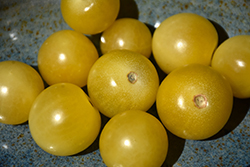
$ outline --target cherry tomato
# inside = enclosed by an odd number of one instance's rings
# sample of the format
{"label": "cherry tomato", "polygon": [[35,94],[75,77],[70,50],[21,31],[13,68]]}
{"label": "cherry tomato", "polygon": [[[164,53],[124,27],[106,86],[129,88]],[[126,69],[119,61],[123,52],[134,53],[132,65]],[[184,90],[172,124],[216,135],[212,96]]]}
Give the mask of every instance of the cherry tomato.
{"label": "cherry tomato", "polygon": [[193,63],[203,64],[206,65],[210,65],[211,61],[212,55],[217,46],[218,42],[218,35],[216,30],[212,23],[205,18],[196,14],[190,13],[180,13],[170,17],[163,21],[160,25],[155,31],[153,35],[152,44],[152,49],[154,57],[156,61],[159,66],[165,73],[169,73],[178,67],[188,64]]}
{"label": "cherry tomato", "polygon": [[227,80],[220,74],[209,66],[198,64],[192,64],[179,68],[173,71],[164,79],[159,88],[156,101],[157,111],[161,120],[167,129],[175,135],[185,139],[199,140],[208,138],[214,135],[221,130],[228,120],[232,111],[233,97],[231,86]]}
{"label": "cherry tomato", "polygon": [[41,74],[45,81],[50,85],[57,83],[66,82],[75,84],[81,87],[85,86],[87,82],[87,78],[90,68],[99,57],[97,50],[94,45],[87,37],[82,34],[75,31],[69,30],[62,30],[53,34],[45,40],[40,49],[38,55],[38,67]]}
{"label": "cherry tomato", "polygon": [[119,49],[125,49],[140,53],[148,58],[149,58],[151,54],[152,36],[150,31],[146,25],[138,20],[131,18],[123,18],[115,21],[109,28],[104,31],[101,37],[101,41],[100,45],[102,53],[104,54],[112,50]]}
{"label": "cherry tomato", "polygon": [[93,107],[88,96],[84,92],[82,89],[75,85],[70,83],[59,83],[51,86],[44,90],[36,99],[32,106],[29,117],[29,125],[30,131],[32,136],[35,141],[42,149],[51,154],[62,156],[70,155],[78,153],[82,151],[92,144],[96,138],[98,134],[100,129],[101,121],[100,115],[97,109]]}
{"label": "cherry tomato", "polygon": [[128,110],[120,113],[111,118],[107,123],[101,133],[99,143],[100,152],[104,162],[108,166],[137,167],[160,167],[164,161],[166,157],[168,149],[168,137],[166,131],[160,121],[153,116],[143,111],[137,110]]}
{"label": "cherry tomato", "polygon": [[118,15],[120,7],[120,0],[85,0],[81,1],[77,0],[61,0],[61,9],[62,15],[66,23],[73,29],[79,32],[86,34],[95,34],[99,33],[103,31],[111,25],[115,20]]}
{"label": "cherry tomato", "polygon": [[0,123],[11,124],[19,124],[23,123],[27,121],[31,106],[33,102],[38,95],[44,88],[44,84],[42,79],[36,70],[27,64],[21,62],[15,61],[4,61],[0,63],[0,119]]}
{"label": "cherry tomato", "polygon": [[157,92],[159,85],[159,78],[156,70],[154,66],[149,59],[142,55],[138,53],[126,50],[116,50],[105,54],[97,60],[90,70],[88,78],[87,87],[89,95],[93,103],[93,105],[97,107],[99,111],[108,117],[111,117],[120,112],[131,109],[136,109],[146,111],[152,106],[155,101]]}
{"label": "cherry tomato", "polygon": [[238,98],[249,98],[250,96],[250,41],[250,35],[238,35],[240,36],[235,36],[231,38],[230,38],[222,43],[215,52],[212,61],[211,66],[218,71],[227,78],[231,85],[233,92],[234,96]]}

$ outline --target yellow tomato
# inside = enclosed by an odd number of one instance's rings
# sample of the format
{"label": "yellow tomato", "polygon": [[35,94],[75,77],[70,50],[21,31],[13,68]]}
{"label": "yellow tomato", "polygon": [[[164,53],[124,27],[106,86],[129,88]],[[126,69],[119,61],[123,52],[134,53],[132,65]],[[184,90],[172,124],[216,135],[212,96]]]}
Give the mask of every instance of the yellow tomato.
{"label": "yellow tomato", "polygon": [[118,15],[120,7],[120,0],[61,0],[61,9],[62,15],[66,23],[73,29],[79,32],[86,34],[95,34],[99,33],[103,31],[111,25],[115,20]]}
{"label": "yellow tomato", "polygon": [[166,131],[160,121],[153,116],[143,111],[137,110],[128,110],[120,113],[111,118],[105,126],[101,133],[100,138],[99,145],[101,157],[102,157],[105,164],[110,167],[118,166],[121,167],[160,167],[164,161],[166,157],[168,149],[168,137]]}
{"label": "yellow tomato", "polygon": [[123,18],[115,21],[109,28],[104,31],[101,37],[101,41],[100,45],[102,53],[104,54],[112,50],[121,49],[125,49],[140,53],[148,58],[149,58],[151,54],[152,36],[150,31],[146,25],[138,20],[131,18]]}
{"label": "yellow tomato", "polygon": [[217,49],[214,54],[212,61],[211,66],[227,78],[230,83],[231,84],[234,96],[238,98],[250,98],[250,35],[238,35],[240,36],[235,36],[223,42]]}
{"label": "yellow tomato", "polygon": [[62,30],[53,34],[45,40],[40,49],[38,55],[38,67],[41,74],[45,81],[50,85],[57,83],[66,82],[75,84],[81,87],[85,86],[87,83],[87,77],[90,69],[94,63],[99,57],[97,50],[94,45],[87,37],[82,34],[75,31],[69,30]]}
{"label": "yellow tomato", "polygon": [[172,72],[164,79],[159,88],[156,101],[157,109],[160,118],[167,129],[175,135],[185,139],[199,140],[208,138],[214,135],[221,130],[228,120],[231,113],[233,101],[233,94],[229,82],[220,74],[209,66],[197,64],[191,64],[186,66],[178,68]]}
{"label": "yellow tomato", "polygon": [[72,155],[84,150],[94,142],[99,133],[101,122],[100,114],[96,108],[94,108],[90,102],[88,97],[81,88],[73,84],[67,83],[59,83],[51,86],[46,89],[37,97],[32,106],[29,117],[29,125],[30,131],[32,136],[35,141],[42,149],[51,154],[62,156]]}
{"label": "yellow tomato", "polygon": [[87,86],[89,95],[93,103],[99,110],[101,112],[108,117],[111,117],[120,112],[131,109],[136,109],[146,111],[152,106],[155,101],[157,92],[159,85],[159,80],[157,72],[154,66],[149,59],[142,55],[138,53],[126,50],[116,50],[105,54],[97,60],[90,70],[88,78]]}
{"label": "yellow tomato", "polygon": [[155,31],[153,35],[152,44],[152,49],[154,57],[156,61],[159,66],[165,73],[169,73],[175,69],[181,66],[192,63],[196,63],[206,65],[210,65],[212,55],[218,43],[218,35],[216,30],[212,23],[205,18],[196,14],[188,13],[181,13],[172,16],[163,21],[160,25]]}
{"label": "yellow tomato", "polygon": [[4,61],[0,63],[0,123],[11,124],[20,124],[26,122],[28,118],[31,106],[33,102],[38,95],[44,88],[44,84],[42,79],[35,69],[28,65],[24,63],[16,61]]}

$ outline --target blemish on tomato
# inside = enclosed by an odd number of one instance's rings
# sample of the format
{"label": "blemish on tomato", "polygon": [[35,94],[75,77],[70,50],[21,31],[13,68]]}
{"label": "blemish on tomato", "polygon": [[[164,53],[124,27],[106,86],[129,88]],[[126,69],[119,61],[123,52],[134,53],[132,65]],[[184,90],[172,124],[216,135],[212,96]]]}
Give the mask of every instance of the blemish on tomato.
{"label": "blemish on tomato", "polygon": [[138,75],[136,75],[138,74],[132,71],[128,73],[127,76],[129,82],[133,84],[137,82]]}
{"label": "blemish on tomato", "polygon": [[199,94],[200,95],[195,95],[193,99],[193,101],[196,107],[199,108],[199,109],[204,108],[207,106],[207,99],[205,95]]}

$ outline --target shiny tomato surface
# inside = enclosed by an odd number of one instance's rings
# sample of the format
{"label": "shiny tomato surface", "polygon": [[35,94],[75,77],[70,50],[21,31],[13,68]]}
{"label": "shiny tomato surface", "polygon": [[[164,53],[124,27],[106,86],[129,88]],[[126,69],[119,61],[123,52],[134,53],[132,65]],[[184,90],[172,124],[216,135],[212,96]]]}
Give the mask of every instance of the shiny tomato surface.
{"label": "shiny tomato surface", "polygon": [[100,41],[100,45],[102,53],[104,54],[112,50],[121,49],[125,49],[140,53],[148,58],[150,57],[152,48],[152,37],[151,33],[149,29],[145,24],[138,20],[131,18],[124,18],[116,20],[108,29],[107,29],[103,32]]}
{"label": "shiny tomato surface", "polygon": [[87,37],[82,34],[75,31],[69,30],[62,30],[53,34],[46,39],[42,45],[39,50],[37,61],[39,70],[42,76],[46,82],[50,85],[63,82],[72,83],[77,85],[81,88],[87,84],[87,77],[90,69],[94,63],[99,57],[97,50],[94,45]]}
{"label": "shiny tomato surface", "polygon": [[55,84],[47,88],[37,97],[32,106],[29,117],[29,126],[31,134],[35,142],[45,151],[49,153],[54,155],[65,156],[72,155],[81,152],[93,143],[99,133],[100,129],[101,121],[100,115],[97,109],[93,107],[88,96],[84,92],[82,89],[75,85],[70,83],[58,83],[60,84]]}
{"label": "shiny tomato surface", "polygon": [[99,143],[100,151],[102,157],[104,162],[108,166],[137,167],[150,167],[154,166],[156,167],[160,167],[164,161],[166,157],[168,149],[168,137],[166,131],[160,121],[153,116],[143,111],[137,110],[128,110],[120,113],[111,118],[105,126],[101,134]]}
{"label": "shiny tomato surface", "polygon": [[30,109],[35,99],[44,88],[44,84],[42,79],[38,72],[33,68],[27,64],[17,61],[4,61],[0,63],[0,123],[11,124],[20,124],[26,122],[28,119]]}
{"label": "shiny tomato surface", "polygon": [[61,12],[64,19],[67,24],[73,29],[84,34],[96,34],[101,32],[108,28],[115,20],[118,15],[120,7],[120,0],[61,0]]}
{"label": "shiny tomato surface", "polygon": [[231,114],[233,102],[233,96],[231,87],[229,83],[220,73],[208,66],[197,64],[191,64],[172,71],[162,82],[158,90],[156,101],[157,111],[162,122],[168,130],[177,136],[186,139],[200,140],[208,138],[214,135],[221,130],[228,120]]}
{"label": "shiny tomato surface", "polygon": [[250,98],[250,35],[238,35],[240,36],[235,36],[230,38],[222,43],[215,52],[213,57],[211,66],[227,78],[231,85],[233,92],[234,96],[238,98]]}
{"label": "shiny tomato surface", "polygon": [[165,73],[169,73],[175,69],[184,65],[192,63],[196,63],[206,65],[210,65],[213,53],[217,46],[218,42],[218,36],[217,32],[215,28],[211,22],[205,18],[199,15],[191,13],[180,13],[169,17],[165,19],[155,31],[153,35],[152,45],[152,49],[154,57],[156,61],[159,66]]}
{"label": "shiny tomato surface", "polygon": [[120,112],[132,109],[136,109],[146,111],[152,106],[155,101],[157,92],[159,85],[159,79],[158,74],[154,66],[149,59],[142,55],[138,53],[126,50],[116,50],[105,54],[98,59],[92,67],[89,73],[87,85],[89,95],[92,101],[94,106],[98,108],[100,112],[109,117],[111,117]]}

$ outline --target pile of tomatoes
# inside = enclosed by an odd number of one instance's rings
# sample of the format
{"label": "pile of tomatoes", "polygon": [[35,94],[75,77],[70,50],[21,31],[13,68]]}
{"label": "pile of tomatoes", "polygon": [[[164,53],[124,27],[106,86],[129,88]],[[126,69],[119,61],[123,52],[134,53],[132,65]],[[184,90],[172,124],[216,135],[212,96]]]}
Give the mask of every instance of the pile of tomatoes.
{"label": "pile of tomatoes", "polygon": [[[101,156],[107,166],[161,166],[165,159],[168,151],[168,137],[165,129],[184,139],[201,140],[211,137],[221,130],[228,120],[233,106],[233,97],[250,98],[250,35],[244,35],[231,37],[218,46],[218,34],[212,23],[204,17],[191,13],[180,13],[165,19],[156,29],[152,35],[147,26],[138,20],[130,18],[116,19],[120,8],[120,0],[79,1],[61,0],[61,11],[66,23],[74,30],[62,30],[53,34],[45,40],[39,51],[37,61],[40,74],[27,64],[15,61],[8,61],[0,62],[0,122],[7,124],[19,124],[28,121],[32,137],[39,146],[48,153],[61,156],[73,155],[82,151],[89,147],[100,133],[99,145]],[[96,47],[86,35],[92,35],[101,33],[100,44],[102,55],[98,54]],[[147,112],[155,102],[159,119]],[[101,130],[101,113],[110,119]],[[160,68],[167,75],[161,82],[156,66]],[[152,63],[150,59],[151,53],[156,63]],[[44,89],[44,81],[50,86]],[[82,90],[86,85],[87,91]]]}

